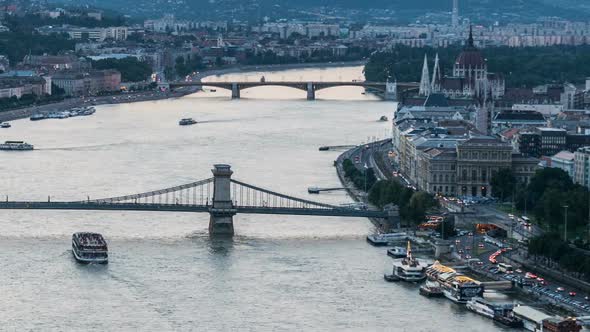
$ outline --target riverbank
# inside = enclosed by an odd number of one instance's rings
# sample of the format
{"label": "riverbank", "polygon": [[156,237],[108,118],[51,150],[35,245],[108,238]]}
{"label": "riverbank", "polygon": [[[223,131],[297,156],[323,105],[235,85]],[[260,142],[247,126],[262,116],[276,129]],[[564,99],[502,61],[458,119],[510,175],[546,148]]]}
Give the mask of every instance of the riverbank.
{"label": "riverbank", "polygon": [[[375,173],[378,179],[382,180],[386,178],[384,173],[374,161],[373,152],[374,150],[380,151],[383,144],[390,140],[383,140],[363,145],[357,146],[339,155],[335,163],[337,174],[342,185],[353,200],[365,204],[370,209],[378,209],[377,207],[372,205],[368,200],[368,193],[365,192],[356,188],[353,182],[346,177],[343,166],[343,162],[347,159],[354,159],[355,155],[361,155],[363,150],[371,151],[366,162],[375,169]],[[374,218],[368,218],[379,231],[387,232],[392,227],[382,219]]]}
{"label": "riverbank", "polygon": [[69,98],[60,102],[33,106],[6,111],[0,113],[0,122],[10,121],[29,117],[36,113],[45,113],[65,111],[75,107],[89,106],[93,106],[111,104],[129,103],[156,100],[175,98],[179,98],[196,92],[197,88],[187,88],[185,87],[172,92],[151,91],[123,93],[105,96],[77,98]]}

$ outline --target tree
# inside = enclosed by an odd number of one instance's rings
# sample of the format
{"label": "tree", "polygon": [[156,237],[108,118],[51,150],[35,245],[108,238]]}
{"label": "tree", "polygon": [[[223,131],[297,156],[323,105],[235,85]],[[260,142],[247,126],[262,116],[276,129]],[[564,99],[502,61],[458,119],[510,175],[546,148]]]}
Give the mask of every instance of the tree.
{"label": "tree", "polygon": [[506,198],[511,197],[515,189],[516,179],[511,169],[505,168],[501,169],[492,176],[490,183],[492,186],[492,195],[503,200]]}
{"label": "tree", "polygon": [[134,57],[128,57],[121,59],[117,59],[109,58],[91,62],[94,69],[114,69],[120,71],[122,81],[127,82],[135,82],[147,80],[152,75],[152,68],[148,63],[141,61]]}
{"label": "tree", "polygon": [[419,191],[413,193],[409,201],[408,208],[408,218],[416,224],[424,222],[426,216],[426,212],[437,204],[433,196],[423,191]]}

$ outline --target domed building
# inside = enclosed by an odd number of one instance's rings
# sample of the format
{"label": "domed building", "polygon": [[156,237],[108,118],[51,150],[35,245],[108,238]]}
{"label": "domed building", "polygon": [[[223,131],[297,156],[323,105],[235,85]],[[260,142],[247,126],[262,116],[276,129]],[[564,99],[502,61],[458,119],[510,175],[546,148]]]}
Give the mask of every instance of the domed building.
{"label": "domed building", "polygon": [[[442,77],[439,62],[438,55],[436,56],[432,81],[428,75],[428,71],[423,69],[423,71],[420,94],[426,96],[432,93],[442,93],[450,98],[471,98],[480,100],[491,99],[499,99],[504,95],[505,89],[505,83],[502,76],[488,72],[487,65],[487,61],[474,43],[472,28],[470,28],[470,32],[464,48],[457,58],[453,66],[453,75]],[[426,59],[425,66],[427,66]]]}

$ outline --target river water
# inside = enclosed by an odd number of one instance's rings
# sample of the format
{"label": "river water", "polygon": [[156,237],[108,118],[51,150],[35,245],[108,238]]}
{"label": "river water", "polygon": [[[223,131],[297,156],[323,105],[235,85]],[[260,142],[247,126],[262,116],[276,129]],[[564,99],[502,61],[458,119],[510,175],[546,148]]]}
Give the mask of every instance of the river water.
{"label": "river water", "polygon": [[[364,237],[374,229],[368,220],[360,218],[242,215],[235,216],[236,237],[231,241],[210,240],[207,234],[208,214],[52,211],[0,211],[0,330],[213,331],[497,331],[501,329],[489,321],[443,299],[432,300],[419,296],[416,285],[386,283],[381,276],[392,265],[384,249],[368,246]],[[213,163],[231,163],[236,179],[290,195],[333,203],[351,202],[344,192],[315,195],[306,194],[308,186],[339,186],[333,163],[339,152],[318,152],[318,146],[352,144],[389,136],[390,124],[376,121],[383,115],[391,116],[396,104],[379,100],[354,87],[342,87],[318,91],[316,102],[305,101],[306,92],[277,86],[242,90],[242,100],[229,100],[229,91],[202,92],[178,99],[98,107],[95,116],[33,122],[26,120],[13,121],[13,128],[0,131],[0,140],[17,139],[35,144],[37,151],[22,153],[0,153],[1,195],[18,200],[77,200],[121,195],[159,189],[210,177]],[[107,266],[76,265],[70,250],[70,234],[82,230],[101,232],[109,242],[110,262]],[[268,79],[353,80],[362,77],[362,67],[352,67],[228,75],[208,79]],[[181,128],[176,124],[182,117],[194,117],[200,124]]]}

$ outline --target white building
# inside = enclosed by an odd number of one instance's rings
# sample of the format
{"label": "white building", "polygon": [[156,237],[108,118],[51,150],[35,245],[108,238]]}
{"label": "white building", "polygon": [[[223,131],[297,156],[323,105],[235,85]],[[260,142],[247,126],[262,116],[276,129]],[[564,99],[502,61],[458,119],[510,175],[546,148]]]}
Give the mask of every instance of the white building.
{"label": "white building", "polygon": [[582,147],[577,150],[574,154],[574,182],[584,186],[590,189],[590,147]]}
{"label": "white building", "polygon": [[559,168],[567,172],[569,176],[573,179],[574,177],[574,164],[575,157],[574,153],[565,150],[558,153],[551,157],[551,168]]}

